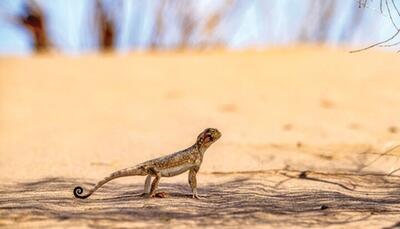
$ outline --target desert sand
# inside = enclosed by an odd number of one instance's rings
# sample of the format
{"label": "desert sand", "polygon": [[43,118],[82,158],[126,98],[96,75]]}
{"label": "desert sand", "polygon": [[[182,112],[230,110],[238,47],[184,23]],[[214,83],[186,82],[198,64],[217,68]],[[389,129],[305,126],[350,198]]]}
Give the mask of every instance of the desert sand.
{"label": "desert sand", "polygon": [[[378,156],[400,143],[400,58],[398,54],[373,51],[351,54],[346,51],[319,47],[298,47],[260,51],[230,52],[226,51],[141,53],[122,55],[111,54],[68,57],[49,54],[23,58],[1,57],[0,65],[0,226],[7,228],[42,228],[46,227],[75,228],[142,228],[160,226],[179,228],[191,227],[318,228],[394,228],[400,225],[400,172],[389,173],[400,167],[400,148],[383,157]],[[224,135],[206,153],[198,178],[199,194],[203,196],[203,200],[192,200],[186,174],[161,180],[159,189],[170,193],[168,198],[145,199],[139,196],[143,187],[144,177],[127,177],[110,182],[88,199],[80,200],[73,198],[72,189],[77,185],[90,186],[115,170],[132,166],[143,161],[184,149],[194,143],[198,134],[206,127],[218,128]]]}

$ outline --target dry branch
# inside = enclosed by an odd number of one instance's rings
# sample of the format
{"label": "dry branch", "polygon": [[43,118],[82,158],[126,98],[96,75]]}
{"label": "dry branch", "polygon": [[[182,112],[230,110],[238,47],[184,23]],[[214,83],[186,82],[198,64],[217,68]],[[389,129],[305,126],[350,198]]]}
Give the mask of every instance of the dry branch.
{"label": "dry branch", "polygon": [[[397,45],[400,44],[400,42],[396,42],[392,44],[385,44],[396,38],[400,33],[400,29],[397,25],[395,19],[396,21],[396,19],[392,13],[391,7],[389,4],[388,0],[385,0],[385,2],[382,0],[379,1],[380,7],[380,11],[382,15],[384,12],[384,8],[383,4],[385,4],[385,8],[388,13],[389,18],[393,26],[396,30],[396,31],[392,36],[385,40],[378,42],[366,47],[359,49],[350,51],[350,53],[354,53],[364,51],[378,46],[381,47],[392,47]],[[400,22],[400,12],[394,0],[391,0],[392,6],[395,11],[398,15],[398,19]],[[359,6],[359,8],[366,8],[367,6],[368,0],[358,0]]]}

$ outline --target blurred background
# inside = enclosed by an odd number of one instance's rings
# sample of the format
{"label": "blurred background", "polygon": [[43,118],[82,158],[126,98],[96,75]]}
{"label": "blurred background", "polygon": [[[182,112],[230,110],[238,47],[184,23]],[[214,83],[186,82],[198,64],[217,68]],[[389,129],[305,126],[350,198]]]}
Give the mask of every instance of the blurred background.
{"label": "blurred background", "polygon": [[[400,5],[397,1],[361,0],[305,0],[301,1],[279,0],[206,0],[200,1],[188,0],[54,0],[3,0],[0,4],[0,54],[24,55],[47,50],[63,53],[77,54],[112,50],[121,53],[140,50],[210,49],[223,48],[234,50],[251,48],[262,49],[270,47],[300,44],[324,44],[332,46],[343,46],[349,49],[358,48],[387,39],[395,34],[400,23]],[[399,41],[396,36],[392,43]],[[396,46],[388,47],[395,50]]]}

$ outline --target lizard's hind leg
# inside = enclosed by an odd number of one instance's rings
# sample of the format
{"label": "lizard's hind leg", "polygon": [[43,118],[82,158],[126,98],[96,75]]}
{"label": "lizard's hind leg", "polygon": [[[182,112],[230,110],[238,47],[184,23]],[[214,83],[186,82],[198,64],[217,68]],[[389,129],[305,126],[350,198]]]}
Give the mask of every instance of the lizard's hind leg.
{"label": "lizard's hind leg", "polygon": [[149,195],[151,190],[151,181],[152,177],[151,175],[147,175],[144,186],[144,191],[143,195]]}
{"label": "lizard's hind leg", "polygon": [[[156,193],[156,190],[158,186],[159,182],[161,178],[161,174],[153,167],[150,167],[146,168],[146,170],[149,175],[146,178],[145,184],[144,187],[144,192],[142,195],[142,196],[149,197],[153,197],[164,198],[168,196],[168,194],[164,192],[160,192]],[[152,176],[155,176],[155,179],[151,182]]]}
{"label": "lizard's hind leg", "polygon": [[149,197],[156,197],[161,198],[165,198],[169,195],[165,192],[157,192],[156,194],[156,190],[158,186],[159,182],[161,178],[160,174],[157,174],[157,175],[153,182],[152,181],[151,189],[149,195]]}
{"label": "lizard's hind leg", "polygon": [[[142,194],[139,196],[146,197],[151,197],[151,192],[152,184],[151,179],[152,181],[152,175],[147,175],[144,186],[144,190]],[[157,193],[155,194],[152,195],[154,196],[159,197],[163,197],[165,196],[161,196]]]}

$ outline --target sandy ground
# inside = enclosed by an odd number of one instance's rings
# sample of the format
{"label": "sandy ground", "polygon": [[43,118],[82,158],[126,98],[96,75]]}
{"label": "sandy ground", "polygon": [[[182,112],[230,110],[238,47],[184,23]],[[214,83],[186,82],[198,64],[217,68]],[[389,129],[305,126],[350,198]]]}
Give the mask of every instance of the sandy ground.
{"label": "sandy ground", "polygon": [[[75,58],[47,55],[30,58],[0,58],[0,226],[12,228],[56,227],[113,228],[161,226],[172,227],[224,227],[285,228],[327,227],[334,228],[394,228],[400,224],[400,172],[384,175],[400,167],[400,150],[395,150],[375,161],[379,154],[400,143],[400,58],[397,54],[370,52],[351,54],[344,51],[317,48],[292,48],[259,52],[155,53],[145,54],[90,56]],[[160,189],[171,194],[166,199],[144,199],[138,196],[141,192],[144,177],[123,178],[109,183],[87,200],[73,199],[72,190],[78,183],[87,187],[115,170],[131,166],[140,162],[185,148],[194,142],[197,134],[207,127],[217,127],[224,136],[208,150],[198,177],[199,191],[204,198],[200,200],[191,199],[186,175],[161,180]]]}

